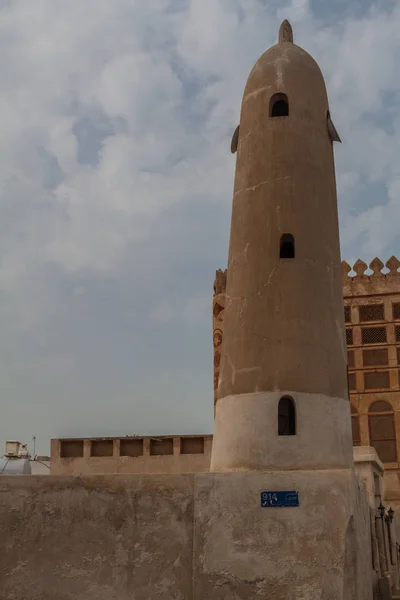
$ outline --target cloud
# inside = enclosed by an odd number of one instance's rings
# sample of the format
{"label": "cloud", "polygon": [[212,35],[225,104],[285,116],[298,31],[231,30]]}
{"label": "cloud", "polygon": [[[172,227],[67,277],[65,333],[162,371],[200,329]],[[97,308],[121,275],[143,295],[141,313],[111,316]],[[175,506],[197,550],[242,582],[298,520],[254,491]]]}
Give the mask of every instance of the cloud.
{"label": "cloud", "polygon": [[241,97],[248,74],[258,56],[276,40],[280,21],[287,17],[293,21],[295,40],[317,59],[325,75],[334,121],[344,142],[336,152],[343,257],[370,260],[377,254],[383,259],[398,249],[399,133],[400,76],[399,5],[389,2],[357,4],[357,11],[339,3],[332,5],[295,0],[286,3],[257,0],[126,0],[46,1],[31,3],[15,0],[0,4],[0,50],[3,58],[0,82],[0,255],[1,259],[0,302],[0,386],[3,414],[0,424],[0,439],[36,435],[45,453],[48,436],[120,433],[130,419],[136,431],[211,431],[212,422],[211,294],[215,269],[226,265],[234,165],[229,149],[231,135],[238,122]]}

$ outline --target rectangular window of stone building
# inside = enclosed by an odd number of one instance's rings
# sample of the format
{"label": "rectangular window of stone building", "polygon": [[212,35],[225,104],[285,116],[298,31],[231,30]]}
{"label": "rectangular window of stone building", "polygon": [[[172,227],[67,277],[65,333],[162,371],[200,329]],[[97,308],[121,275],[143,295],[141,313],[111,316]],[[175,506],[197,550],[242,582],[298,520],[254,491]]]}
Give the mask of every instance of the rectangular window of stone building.
{"label": "rectangular window of stone building", "polygon": [[380,372],[364,372],[364,384],[365,390],[380,389],[389,389],[390,387],[389,371],[384,371]]}
{"label": "rectangular window of stone building", "polygon": [[367,328],[362,328],[362,344],[370,344],[385,343],[387,342],[386,327],[371,327]]}
{"label": "rectangular window of stone building", "polygon": [[397,361],[399,365],[400,363],[400,347],[397,347]]}
{"label": "rectangular window of stone building", "polygon": [[180,450],[181,454],[204,454],[204,437],[189,437],[187,438],[180,438]]}
{"label": "rectangular window of stone building", "polygon": [[388,365],[388,348],[375,348],[373,349],[369,349],[363,350],[363,366],[373,366]]}
{"label": "rectangular window of stone building", "polygon": [[393,319],[395,320],[399,320],[400,318],[400,302],[396,303],[393,303],[392,305],[393,315]]}
{"label": "rectangular window of stone building", "polygon": [[359,318],[360,322],[380,321],[384,320],[384,307],[383,303],[378,305],[363,305],[359,306]]}
{"label": "rectangular window of stone building", "polygon": [[348,386],[350,391],[354,391],[357,389],[356,382],[356,373],[348,373]]}
{"label": "rectangular window of stone building", "polygon": [[373,445],[381,461],[385,463],[390,462],[397,462],[397,455],[396,440],[385,440],[383,441],[374,441]]}
{"label": "rectangular window of stone building", "polygon": [[345,323],[351,323],[351,307],[349,306],[345,306],[344,309],[344,315]]}
{"label": "rectangular window of stone building", "polygon": [[61,440],[60,445],[60,458],[74,458],[83,457],[84,447],[83,440]]}
{"label": "rectangular window of stone building", "polygon": [[127,438],[120,440],[120,456],[131,457],[138,457],[143,456],[143,439],[131,439]]}
{"label": "rectangular window of stone building", "polygon": [[157,455],[173,455],[173,438],[160,438],[162,439],[150,438],[150,455],[154,456]]}
{"label": "rectangular window of stone building", "polygon": [[400,342],[400,326],[396,326],[395,329],[395,336],[396,342]]}
{"label": "rectangular window of stone building", "polygon": [[393,415],[370,415],[368,420],[369,424],[370,443],[376,450],[380,459],[384,462],[393,462],[397,461],[397,456],[396,439],[394,427]]}
{"label": "rectangular window of stone building", "polygon": [[354,350],[348,350],[347,353],[347,359],[348,367],[350,368],[354,368],[355,364],[355,359]]}
{"label": "rectangular window of stone building", "polygon": [[90,450],[90,457],[113,457],[113,440],[92,440]]}
{"label": "rectangular window of stone building", "polygon": [[346,344],[349,346],[353,345],[353,330],[349,328],[347,329],[346,330]]}

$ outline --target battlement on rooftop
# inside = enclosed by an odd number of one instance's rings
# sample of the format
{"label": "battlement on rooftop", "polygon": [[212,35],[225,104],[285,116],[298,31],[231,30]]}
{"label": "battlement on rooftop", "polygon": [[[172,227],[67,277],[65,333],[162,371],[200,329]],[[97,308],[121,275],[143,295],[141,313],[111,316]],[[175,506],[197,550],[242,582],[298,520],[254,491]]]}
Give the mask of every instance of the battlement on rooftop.
{"label": "battlement on rooftop", "polygon": [[[376,256],[369,264],[359,259],[351,266],[347,261],[342,261],[342,279],[343,293],[344,297],[378,295],[387,294],[400,293],[400,261],[397,257],[393,256],[387,260],[385,264]],[[368,269],[372,272],[367,273]],[[351,274],[352,270],[354,274]]]}
{"label": "battlement on rooftop", "polygon": [[[396,256],[392,256],[384,263],[380,258],[376,257],[368,264],[359,258],[352,266],[345,259],[341,264],[343,293],[344,297],[380,294],[400,293],[400,261]],[[214,297],[225,294],[226,288],[227,270],[217,269],[214,284]]]}

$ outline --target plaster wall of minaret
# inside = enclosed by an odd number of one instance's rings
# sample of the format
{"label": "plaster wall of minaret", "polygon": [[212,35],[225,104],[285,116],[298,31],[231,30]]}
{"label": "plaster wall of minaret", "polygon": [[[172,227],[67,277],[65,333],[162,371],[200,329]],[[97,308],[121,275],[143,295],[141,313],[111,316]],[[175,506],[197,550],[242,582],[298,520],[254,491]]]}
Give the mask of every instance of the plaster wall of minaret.
{"label": "plaster wall of minaret", "polygon": [[[217,393],[211,471],[282,469],[344,468],[352,466],[352,445],[346,369],[346,357],[333,142],[339,138],[330,116],[328,99],[322,73],[313,58],[293,42],[290,24],[284,23],[281,28],[279,42],[260,57],[250,74],[244,90],[239,126],[232,141],[232,150],[237,152],[224,313],[223,340]],[[288,428],[289,419],[291,432],[280,432],[279,427]]]}

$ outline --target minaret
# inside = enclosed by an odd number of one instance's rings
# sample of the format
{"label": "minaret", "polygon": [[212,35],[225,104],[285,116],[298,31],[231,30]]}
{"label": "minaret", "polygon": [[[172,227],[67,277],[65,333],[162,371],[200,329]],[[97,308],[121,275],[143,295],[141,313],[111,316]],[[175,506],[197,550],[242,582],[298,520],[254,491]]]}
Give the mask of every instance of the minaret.
{"label": "minaret", "polygon": [[323,76],[317,64],[309,54],[293,43],[292,27],[284,20],[279,31],[279,41],[259,58],[249,76],[242,100],[240,123],[232,140],[232,151],[237,152],[224,315],[224,336],[217,396],[211,471],[324,469],[353,467],[350,410],[347,387],[343,305],[333,141],[341,141],[330,117],[328,100]]}

